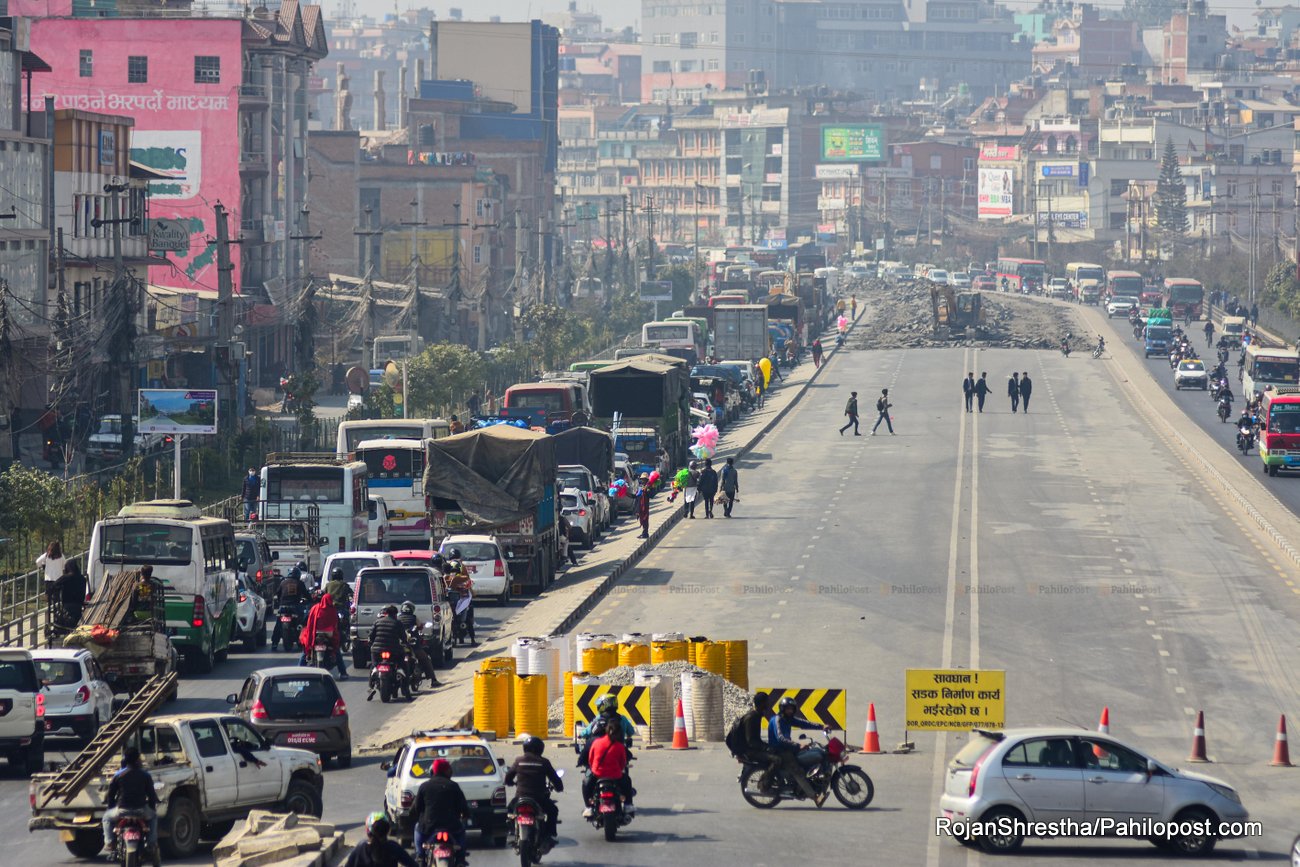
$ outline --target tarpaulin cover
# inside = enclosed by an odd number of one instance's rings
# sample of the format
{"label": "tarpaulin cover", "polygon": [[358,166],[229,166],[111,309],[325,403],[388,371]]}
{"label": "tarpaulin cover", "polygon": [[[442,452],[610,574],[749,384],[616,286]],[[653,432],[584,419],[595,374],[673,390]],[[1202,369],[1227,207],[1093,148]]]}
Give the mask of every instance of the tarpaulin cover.
{"label": "tarpaulin cover", "polygon": [[609,433],[595,428],[587,427],[575,427],[553,435],[556,462],[558,466],[569,465],[581,465],[586,467],[600,478],[608,478],[613,469],[614,453],[614,441]]}
{"label": "tarpaulin cover", "polygon": [[505,425],[499,425],[435,440],[429,444],[428,461],[424,483],[427,496],[455,501],[468,518],[477,523],[502,524],[518,520],[533,513],[537,504],[544,498],[547,486],[555,483],[556,467],[554,439],[546,434]]}

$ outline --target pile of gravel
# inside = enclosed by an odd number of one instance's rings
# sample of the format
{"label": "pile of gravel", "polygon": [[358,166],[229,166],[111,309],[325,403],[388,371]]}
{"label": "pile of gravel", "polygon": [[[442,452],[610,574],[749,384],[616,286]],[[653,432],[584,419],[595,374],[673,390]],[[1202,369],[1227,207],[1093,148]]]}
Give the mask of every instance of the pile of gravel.
{"label": "pile of gravel", "polygon": [[[681,696],[681,675],[686,672],[697,673],[714,677],[718,676],[682,660],[657,664],[646,664],[634,667],[620,666],[608,670],[600,676],[603,682],[611,685],[626,686],[634,685],[635,672],[644,672],[671,680],[674,692],[673,705]],[[720,677],[723,682],[723,729],[727,731],[735,720],[752,708],[752,696],[747,691]],[[563,729],[564,701],[562,696],[548,706],[548,724],[551,731],[559,731]]]}

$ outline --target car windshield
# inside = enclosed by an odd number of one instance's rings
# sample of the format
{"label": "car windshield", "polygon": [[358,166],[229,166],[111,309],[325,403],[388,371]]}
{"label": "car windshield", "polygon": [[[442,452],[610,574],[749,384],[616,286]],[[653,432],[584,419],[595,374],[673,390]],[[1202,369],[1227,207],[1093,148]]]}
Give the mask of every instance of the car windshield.
{"label": "car windshield", "polygon": [[37,671],[38,679],[53,686],[68,685],[79,683],[81,679],[81,671],[78,663],[71,660],[35,660]]}
{"label": "car windshield", "polygon": [[575,471],[561,471],[557,473],[557,481],[564,487],[572,487],[581,490],[589,490],[585,474]]}
{"label": "car windshield", "polygon": [[362,576],[360,590],[357,596],[357,604],[397,604],[408,600],[417,605],[428,605],[432,603],[431,587],[428,574],[424,569],[416,570],[409,569],[395,570],[375,569]]}
{"label": "car windshield", "polygon": [[951,761],[952,765],[963,767],[973,767],[980,758],[998,742],[983,735],[974,735],[958,752]]}
{"label": "car windshield", "polygon": [[14,690],[28,692],[36,692],[35,668],[31,662],[24,660],[11,660],[9,661],[0,661],[0,690]]}
{"label": "car windshield", "polygon": [[335,569],[341,570],[344,581],[350,584],[354,582],[360,570],[364,568],[374,567],[379,565],[377,558],[370,558],[350,557],[344,558],[340,557],[330,561],[327,574],[332,575]]}
{"label": "car windshield", "polygon": [[260,700],[269,718],[302,717],[330,717],[340,693],[331,678],[318,676],[288,675],[269,679],[263,684]]}
{"label": "car windshield", "polygon": [[576,495],[561,494],[561,502],[562,508],[571,508],[575,509],[579,508],[579,503]]}
{"label": "car windshield", "polygon": [[1116,296],[1112,298],[1112,304],[1131,306],[1137,303],[1137,299],[1129,296]]}
{"label": "car windshield", "polygon": [[445,543],[441,549],[444,556],[451,547],[459,549],[461,553],[461,559],[465,561],[477,561],[494,560],[498,558],[498,553],[495,544],[487,542],[456,542],[451,544]]}
{"label": "car windshield", "polygon": [[498,767],[491,753],[485,746],[467,744],[463,745],[430,745],[417,748],[412,758],[411,777],[426,778],[432,773],[432,763],[441,757],[451,762],[453,777],[477,777],[494,776]]}
{"label": "car windshield", "polygon": [[1184,371],[1204,371],[1204,366],[1202,362],[1198,361],[1187,361],[1189,362],[1184,362],[1180,365],[1180,369]]}

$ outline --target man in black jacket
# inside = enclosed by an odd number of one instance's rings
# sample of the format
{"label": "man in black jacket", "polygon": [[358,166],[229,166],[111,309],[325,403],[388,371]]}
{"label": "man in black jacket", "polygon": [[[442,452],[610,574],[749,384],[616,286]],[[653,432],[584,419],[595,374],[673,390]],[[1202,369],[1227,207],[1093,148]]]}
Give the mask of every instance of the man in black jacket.
{"label": "man in black jacket", "polygon": [[978,407],[978,411],[982,413],[984,404],[987,396],[991,391],[986,381],[987,373],[982,371],[979,380],[975,383],[974,390]]}
{"label": "man in black jacket", "polygon": [[713,518],[713,500],[718,490],[718,474],[712,467],[711,459],[706,459],[699,476],[698,489],[699,495],[703,500],[705,508],[705,518]]}
{"label": "man in black jacket", "polygon": [[383,609],[380,616],[372,626],[369,635],[369,650],[372,662],[377,658],[380,650],[389,650],[396,659],[403,651],[403,642],[404,630],[398,619],[398,607],[394,605],[389,605]]}
{"label": "man in black jacket", "polygon": [[426,842],[432,842],[436,830],[447,830],[452,834],[461,851],[461,862],[466,860],[467,837],[464,822],[470,815],[468,804],[462,790],[452,778],[452,768],[449,760],[439,758],[434,761],[432,767],[433,775],[417,791],[410,813],[415,822],[414,842],[417,860],[421,860],[420,855]]}
{"label": "man in black jacket", "polygon": [[139,811],[145,816],[149,824],[149,844],[155,866],[160,863],[157,850],[157,818],[156,811],[158,800],[152,777],[142,766],[140,751],[133,746],[125,750],[123,766],[112,779],[105,801],[106,809],[102,822],[104,849],[101,854],[107,857],[112,851],[114,826],[123,811]]}
{"label": "man in black jacket", "polygon": [[1020,397],[1024,412],[1028,414],[1030,400],[1032,393],[1032,383],[1028,372],[1027,371],[1022,374],[1019,385]]}
{"label": "man in black jacket", "polygon": [[[415,605],[408,601],[403,603],[397,619],[403,630],[405,637],[413,643],[414,656],[424,672],[432,687],[439,687],[443,685],[438,681],[433,663],[423,645],[422,630],[422,625],[415,613]],[[435,640],[439,640],[435,633]]]}
{"label": "man in black jacket", "polygon": [[527,798],[536,802],[546,813],[546,833],[552,846],[557,839],[558,807],[549,793],[552,788],[557,792],[563,792],[563,783],[549,759],[543,756],[544,742],[536,737],[530,737],[523,744],[523,754],[517,758],[505,775],[505,786],[517,786],[516,799]]}
{"label": "man in black jacket", "polygon": [[1019,373],[1014,371],[1007,384],[1007,393],[1010,400],[1013,414],[1018,413],[1018,408],[1020,396],[1019,381]]}
{"label": "man in black jacket", "polygon": [[975,381],[973,372],[968,372],[967,378],[963,380],[962,386],[963,390],[965,411],[968,413],[972,412],[975,389]]}

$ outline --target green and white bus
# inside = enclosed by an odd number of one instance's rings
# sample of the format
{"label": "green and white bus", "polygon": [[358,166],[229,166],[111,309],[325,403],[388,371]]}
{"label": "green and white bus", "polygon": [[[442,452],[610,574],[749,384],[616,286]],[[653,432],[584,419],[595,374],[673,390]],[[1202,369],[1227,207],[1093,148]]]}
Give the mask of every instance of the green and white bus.
{"label": "green and white bus", "polygon": [[98,590],[107,575],[149,566],[166,588],[166,628],[173,644],[195,670],[204,674],[228,654],[234,628],[237,599],[236,548],[231,524],[225,520],[201,516],[199,509],[188,500],[154,500],[124,506],[116,516],[100,520],[93,529],[88,559],[88,583],[92,593]]}

